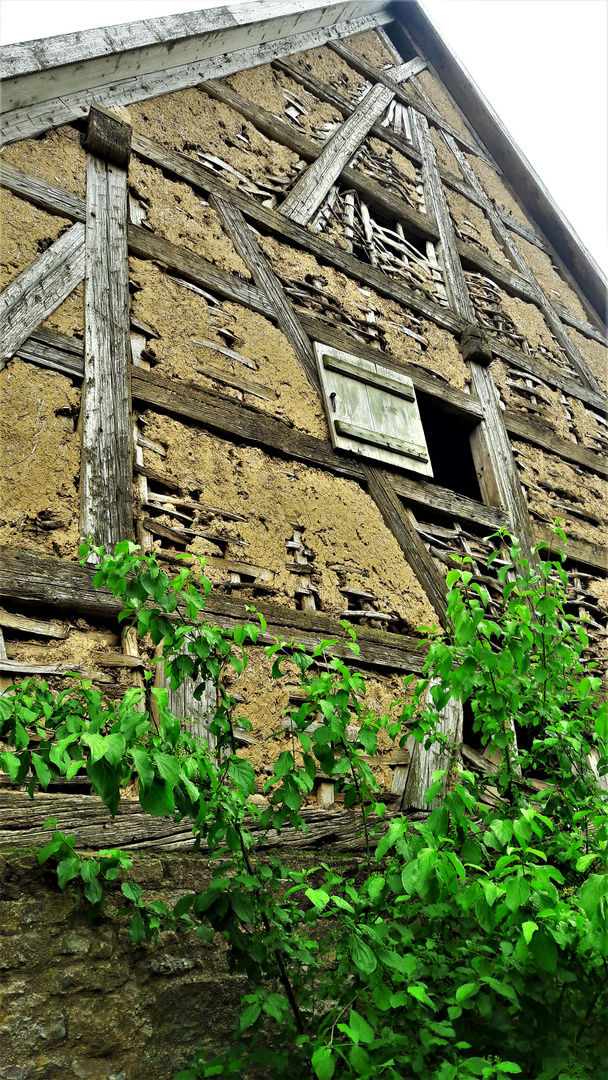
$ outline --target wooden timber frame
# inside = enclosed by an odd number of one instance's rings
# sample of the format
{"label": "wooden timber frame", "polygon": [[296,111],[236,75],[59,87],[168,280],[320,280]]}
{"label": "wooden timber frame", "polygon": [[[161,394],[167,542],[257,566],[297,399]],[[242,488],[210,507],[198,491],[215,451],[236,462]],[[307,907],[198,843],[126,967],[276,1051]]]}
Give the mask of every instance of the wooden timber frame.
{"label": "wooden timber frame", "polygon": [[[595,343],[607,340],[597,318],[597,287],[587,266],[580,272],[588,287],[587,322],[547,298],[516,244],[517,235],[549,254],[553,250],[541,232],[498,209],[488,197],[466,155],[477,157],[502,174],[489,144],[450,125],[438,112],[417,77],[441,52],[417,8],[405,28],[383,2],[297,6],[297,17],[284,5],[270,5],[263,33],[258,9],[235,21],[229,9],[197,13],[197,28],[180,37],[180,17],[164,21],[167,39],[130,38],[129,50],[142,57],[136,78],[114,79],[111,40],[82,34],[59,65],[50,40],[36,63],[50,74],[42,95],[37,71],[18,55],[10,72],[3,141],[10,143],[87,116],[87,200],[0,161],[0,184],[19,197],[73,224],[0,295],[0,325],[5,333],[0,368],[14,355],[82,383],[81,532],[108,546],[133,534],[133,479],[146,498],[148,480],[171,486],[167,477],[146,467],[133,437],[132,401],[196,424],[223,437],[354,480],[368,492],[429,599],[440,623],[446,620],[443,575],[415,514],[438,514],[479,531],[506,528],[519,538],[527,558],[542,537],[531,519],[512,447],[511,436],[599,477],[608,478],[607,463],[598,452],[564,438],[525,415],[502,407],[490,366],[494,356],[601,414],[607,410],[603,390],[569,335],[567,325]],[[127,253],[158,263],[185,282],[256,311],[278,324],[314,391],[320,393],[313,340],[406,374],[421,395],[470,424],[472,453],[481,491],[481,502],[420,478],[341,453],[259,409],[192,383],[177,384],[131,364]],[[295,306],[256,237],[267,232],[462,339],[462,353],[471,373],[471,393],[455,389],[430,372],[357,341],[341,325]],[[277,210],[268,208],[190,157],[141,135],[110,110],[116,107],[196,85],[309,163]],[[130,153],[208,197],[253,279],[249,283],[127,219],[127,170]],[[401,222],[414,238],[435,247],[447,298],[446,305],[306,228],[336,184],[353,191],[375,212]],[[92,571],[68,562],[1,550],[0,602],[112,618],[118,610],[113,598],[92,588]],[[511,295],[537,307],[571,365],[570,373],[507,345],[500,335],[479,330],[463,264],[475,268]],[[293,125],[241,97],[220,79],[232,73],[269,62],[340,113],[344,120],[324,143],[307,138]],[[406,156],[421,173],[426,212],[418,211],[356,167],[356,156],[370,135]],[[416,638],[359,626],[360,662],[372,670],[420,672],[425,661]],[[291,612],[273,603],[255,600],[269,624],[261,643],[280,633],[311,650],[326,636],[339,637],[341,625],[311,607]],[[424,793],[434,769],[445,767],[445,758],[411,744],[394,773],[395,805],[413,814],[426,812]],[[357,104],[310,76],[291,57],[305,49],[327,46],[367,81]],[[457,236],[444,189],[454,190],[483,211],[512,266],[501,265]],[[111,842],[185,850],[190,844],[186,829],[153,825],[144,815],[128,813]],[[353,816],[325,812],[334,800],[325,791],[321,810],[309,813],[314,841],[349,850],[357,847]],[[85,344],[39,325],[85,280]],[[376,28],[394,61],[381,70],[352,49],[347,38]],[[569,541],[567,558],[595,573],[608,573],[608,558],[598,543]],[[243,601],[215,597],[206,610],[222,626],[232,626],[246,615]],[[21,802],[12,794],[3,812],[15,812],[5,834],[38,840],[39,821],[20,829]],[[411,140],[384,124],[383,117],[394,101],[407,108],[412,127]],[[81,804],[83,845],[107,843],[107,823],[96,822]],[[456,745],[462,743],[462,709],[453,702],[442,713],[443,731]],[[461,180],[438,165],[430,128],[442,137],[462,172]],[[137,533],[145,548],[153,539],[154,522],[144,518]],[[413,58],[404,62],[397,46],[414,40]],[[181,542],[180,532],[156,525],[156,534]],[[252,384],[239,377],[226,384],[247,393]],[[13,661],[0,655],[0,672],[17,670]],[[125,48],[117,27],[114,52]],[[551,207],[543,204],[542,223],[549,221]],[[166,69],[166,47],[173,50],[172,66]],[[559,233],[561,253],[570,246]]]}

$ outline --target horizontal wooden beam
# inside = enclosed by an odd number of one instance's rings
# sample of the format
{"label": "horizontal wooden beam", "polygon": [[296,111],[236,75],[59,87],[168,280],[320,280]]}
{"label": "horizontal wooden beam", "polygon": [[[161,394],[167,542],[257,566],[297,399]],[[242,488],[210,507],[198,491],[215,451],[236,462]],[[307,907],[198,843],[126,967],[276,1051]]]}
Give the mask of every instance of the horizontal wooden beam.
{"label": "horizontal wooden beam", "polygon": [[[114,819],[98,797],[72,794],[55,794],[38,792],[32,801],[25,792],[0,789],[0,848],[18,848],[44,846],[49,841],[49,831],[43,826],[51,818],[56,819],[56,829],[76,837],[76,849],[97,851],[109,848],[119,848],[133,851],[178,853],[192,851],[194,844],[191,821],[185,819],[178,823],[171,818],[154,817],[143,812],[137,799],[122,798]],[[271,850],[276,847],[307,851],[316,848],[338,852],[365,851],[365,839],[357,812],[333,809],[305,809],[300,812],[308,830],[296,830],[286,824],[278,835],[273,829],[264,835],[264,848]],[[255,833],[255,823],[249,826]]]}
{"label": "horizontal wooden beam", "polygon": [[512,347],[498,340],[497,336],[490,333],[487,338],[493,355],[499,357],[520,370],[535,376],[549,385],[561,389],[565,394],[580,400],[603,413],[606,409],[606,400],[574,378],[561,373],[557,367]]}
{"label": "horizontal wooden beam", "polygon": [[520,413],[508,410],[504,415],[505,426],[510,434],[522,439],[558,456],[563,460],[568,461],[588,469],[597,475],[608,478],[608,462],[605,456],[599,453],[559,436],[553,431],[537,421],[525,417]]}
{"label": "horizontal wooden beam", "polygon": [[[43,605],[54,611],[80,612],[93,618],[114,620],[123,606],[108,589],[95,589],[93,585],[94,569],[68,560],[38,555],[13,547],[0,547],[0,562],[3,570],[0,582],[0,600],[18,605]],[[312,651],[324,640],[337,639],[336,652],[347,657],[351,656],[345,644],[345,632],[340,622],[319,612],[310,613],[287,608],[255,598],[255,608],[265,616],[268,628],[258,638],[258,644],[272,644],[278,635],[302,645],[308,651]],[[356,663],[397,671],[422,671],[425,652],[422,638],[391,633],[359,625],[356,629],[360,653]],[[225,598],[213,592],[206,602],[205,619],[225,628],[230,628],[243,622],[251,621],[250,601]]]}
{"label": "horizontal wooden beam", "polygon": [[602,575],[608,574],[608,552],[604,545],[568,538],[565,545],[560,541],[556,542],[547,529],[535,524],[533,531],[536,544],[543,543],[551,552],[558,546],[564,550],[568,560],[576,565],[583,566],[593,571],[597,571]]}

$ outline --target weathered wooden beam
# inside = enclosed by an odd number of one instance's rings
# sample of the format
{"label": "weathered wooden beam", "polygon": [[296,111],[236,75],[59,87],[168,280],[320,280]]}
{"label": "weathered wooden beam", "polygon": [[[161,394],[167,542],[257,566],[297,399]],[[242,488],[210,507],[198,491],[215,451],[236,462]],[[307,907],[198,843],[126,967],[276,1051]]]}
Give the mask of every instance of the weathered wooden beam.
{"label": "weathered wooden beam", "polygon": [[[56,829],[76,837],[76,849],[96,851],[114,847],[130,850],[175,853],[193,851],[192,821],[184,819],[177,824],[171,817],[161,818],[145,814],[136,799],[122,798],[113,819],[99,798],[84,795],[39,793],[31,800],[25,792],[0,789],[0,846],[21,848],[42,846],[49,841],[49,832],[44,825],[51,818],[56,819]],[[316,848],[338,852],[355,852],[365,850],[365,840],[359,815],[353,811],[314,809],[305,809],[300,813],[307,826],[306,832],[285,825],[278,835],[273,829],[264,834],[264,848],[271,850],[276,847],[307,851]],[[250,828],[257,831],[254,823]]]}
{"label": "weathered wooden beam", "polygon": [[427,195],[427,201],[432,207],[439,231],[441,247],[440,257],[443,265],[446,287],[452,308],[461,319],[469,324],[475,322],[475,314],[468,290],[457,248],[454,230],[437,166],[435,150],[431,140],[427,119],[418,110],[412,109],[412,116],[423,161],[423,181]]}
{"label": "weathered wooden beam", "polygon": [[302,225],[306,225],[319,207],[342,171],[368,134],[373,124],[385,111],[393,97],[392,91],[378,83],[370,89],[349,118],[340,125],[325,145],[315,162],[304,171],[281,205],[280,212]]}
{"label": "weathered wooden beam", "polygon": [[554,306],[561,320],[575,329],[584,336],[594,340],[603,345],[608,347],[608,336],[605,330],[598,329],[590,323],[582,320],[573,315],[565,306],[555,301]]}
{"label": "weathered wooden beam", "polygon": [[[394,96],[393,91],[381,83],[376,83],[368,92],[352,113],[327,141],[317,159],[301,176],[280,207],[280,212],[302,225],[306,225],[319,207],[355,152],[361,145],[375,123],[384,113]],[[425,62],[417,57],[407,64],[391,69],[390,74],[396,83],[401,83],[425,66]]]}
{"label": "weathered wooden beam", "polygon": [[544,425],[521,414],[513,411],[506,411],[503,416],[507,430],[510,434],[522,439],[558,456],[561,460],[568,461],[588,469],[597,475],[608,479],[608,463],[603,455],[562,437]]}
{"label": "weathered wooden beam", "polygon": [[56,184],[25,173],[21,170],[0,159],[0,185],[20,197],[38,206],[48,212],[64,216],[74,222],[78,221],[84,223],[86,215],[85,208],[85,200]]}
{"label": "weathered wooden beam", "polygon": [[244,281],[236,275],[220,269],[210,262],[185,248],[177,246],[138,225],[128,224],[128,245],[131,253],[141,258],[151,259],[184,279],[204,288],[208,288],[220,296],[241,304],[268,317],[273,317],[273,310],[270,304],[262,295],[258,288]]}
{"label": "weathered wooden beam", "polygon": [[[276,59],[272,65],[299,83],[311,94],[331,105],[345,116],[351,115],[355,107],[341,94],[326,84],[320,82],[291,60],[285,59]],[[421,165],[422,158],[418,150],[404,138],[393,132],[390,128],[375,124],[372,128],[370,134],[392,146],[417,165]],[[502,219],[508,227],[542,250],[546,250],[546,245],[531,227],[513,217],[505,210],[499,210]],[[468,199],[476,205],[482,207],[482,202],[475,191],[464,181],[440,167],[439,171],[443,183]]]}
{"label": "weathered wooden beam", "polygon": [[[95,589],[93,585],[94,570],[71,561],[33,554],[16,548],[0,547],[0,554],[0,599],[28,607],[43,605],[55,611],[79,612],[96,619],[116,619],[123,606],[108,589]],[[292,610],[256,598],[254,607],[265,616],[267,624],[266,632],[258,637],[258,644],[272,644],[279,635],[312,651],[324,640],[337,640],[336,652],[346,657],[350,656],[345,640],[344,629],[339,621],[321,613]],[[368,627],[357,626],[357,639],[362,650],[356,662],[396,671],[421,671],[424,660],[422,639],[409,635],[394,634]],[[250,601],[224,597],[212,593],[207,600],[204,619],[227,629],[251,620]]]}
{"label": "weathered wooden beam", "polygon": [[387,475],[380,469],[362,461],[368,492],[378,508],[386,524],[399,543],[417,579],[430,601],[442,625],[446,625],[446,613],[445,582],[436,565],[415,528],[411,513],[400,501]]}
{"label": "weathered wooden beam", "polygon": [[556,339],[586,384],[597,394],[603,395],[603,389],[589,368],[586,362],[564,329],[559,318],[538,283],[526,260],[512,240],[507,230],[469,163],[449,133],[443,132],[443,136],[448,146],[456,158],[463,174],[481,198],[485,197],[485,212],[493,228],[500,237],[514,263],[519,269],[522,276],[531,287],[534,300],[541,310]]}
{"label": "weathered wooden beam", "polygon": [[[216,79],[201,85],[203,89],[212,96],[233,108],[256,126],[262,133],[288,147],[306,160],[316,163],[325,151],[326,147],[306,137],[289,124],[279,119],[256,103],[251,103]],[[400,219],[418,236],[435,239],[437,235],[433,221],[406,203],[397,196],[386,190],[363,171],[348,167],[346,158],[338,175],[345,188],[357,191],[369,205],[375,207],[388,216]],[[323,169],[320,176],[324,177]]]}
{"label": "weathered wooden beam", "polygon": [[556,541],[552,534],[539,525],[534,525],[534,537],[536,545],[542,543],[550,552],[559,547],[563,548],[567,559],[575,565],[584,566],[603,575],[608,574],[608,552],[602,543],[595,544],[587,541],[581,541],[568,538],[565,544],[560,541]]}
{"label": "weathered wooden beam", "polygon": [[[356,13],[351,5],[349,19],[336,23],[337,12],[328,7],[319,19],[319,12],[305,13],[299,8],[275,19],[271,28],[266,20],[258,16],[257,25],[241,25],[230,16],[232,25],[219,33],[213,30],[202,38],[186,33],[180,41],[164,44],[162,31],[155,39],[154,44],[135,55],[130,42],[124,46],[124,60],[128,66],[122,77],[117,77],[117,55],[107,55],[107,30],[103,31],[105,45],[102,57],[72,62],[67,58],[42,81],[37,70],[20,77],[14,83],[15,97],[5,93],[5,110],[0,135],[1,142],[21,140],[87,115],[93,100],[107,108],[128,104],[196,85],[205,78],[224,76],[270,62],[278,56],[288,55],[326,44],[328,40],[362,32],[391,20],[391,14],[383,11]],[[191,54],[186,62],[180,63],[176,58],[185,50]]]}
{"label": "weathered wooden beam", "polygon": [[[127,177],[126,169],[89,152],[87,159],[85,318],[85,371],[82,402],[82,451],[80,485],[81,505],[81,535],[109,547],[133,536],[132,479],[132,431],[130,385],[131,369],[127,232],[128,210]],[[111,143],[112,134],[116,135],[116,150],[108,153],[115,158],[125,151],[120,132],[108,125],[105,129],[106,142]],[[97,145],[102,146],[97,132]]]}
{"label": "weathered wooden beam", "polygon": [[0,295],[0,332],[2,343],[0,347],[0,369],[5,364],[37,326],[42,322],[60,305],[82,280],[84,275],[84,225],[77,223],[61,234],[57,240],[32,264],[15,278]]}
{"label": "weathered wooden beam", "polygon": [[500,494],[502,504],[509,516],[511,529],[520,542],[524,556],[530,560],[532,553],[533,541],[529,516],[510,442],[505,426],[495,385],[489,368],[472,362],[470,366],[473,385],[485,412],[484,429],[487,451],[492,468],[493,477]]}
{"label": "weathered wooden beam", "polygon": [[495,335],[489,334],[488,339],[493,355],[505,360],[510,364],[522,371],[537,377],[549,385],[560,389],[567,395],[578,399],[603,413],[606,408],[605,398],[572,377],[561,373],[557,367],[512,347],[505,343],[498,340]]}
{"label": "weathered wooden beam", "polygon": [[422,106],[419,100],[398,84],[390,74],[370,64],[344,42],[335,40],[328,43],[329,47],[339,55],[348,65],[361,74],[369,81],[373,83],[380,82],[392,90],[396,98],[406,104],[419,110],[436,126],[453,137],[469,152],[492,165],[485,153],[476,142],[457,131],[443,119],[435,109],[427,106]]}
{"label": "weathered wooden beam", "polygon": [[241,257],[247,266],[263,296],[270,304],[280,328],[287,339],[313,387],[318,391],[319,383],[314,356],[310,341],[302,329],[294,310],[270,264],[261,250],[255,237],[240,210],[224,197],[216,195],[211,197],[211,202],[218,212]]}

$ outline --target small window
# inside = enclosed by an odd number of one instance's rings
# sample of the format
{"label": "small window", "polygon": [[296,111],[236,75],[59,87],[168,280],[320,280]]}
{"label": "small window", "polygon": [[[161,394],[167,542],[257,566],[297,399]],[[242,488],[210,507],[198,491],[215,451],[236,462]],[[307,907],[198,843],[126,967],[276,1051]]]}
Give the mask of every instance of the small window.
{"label": "small window", "polygon": [[387,464],[408,469],[428,477],[434,476],[412,381],[404,374],[371,361],[316,343],[315,350],[333,446]]}

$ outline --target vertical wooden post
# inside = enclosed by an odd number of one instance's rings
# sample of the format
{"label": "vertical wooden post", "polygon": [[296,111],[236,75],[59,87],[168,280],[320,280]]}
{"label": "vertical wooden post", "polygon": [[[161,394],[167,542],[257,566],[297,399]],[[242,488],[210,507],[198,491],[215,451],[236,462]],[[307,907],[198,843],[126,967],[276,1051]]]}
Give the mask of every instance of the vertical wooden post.
{"label": "vertical wooden post", "polygon": [[82,406],[81,534],[109,548],[133,535],[132,484],[132,445],[127,228],[128,215],[127,176],[131,128],[93,104],[90,112],[86,148],[88,152],[86,170],[87,183],[85,253],[85,371]]}

